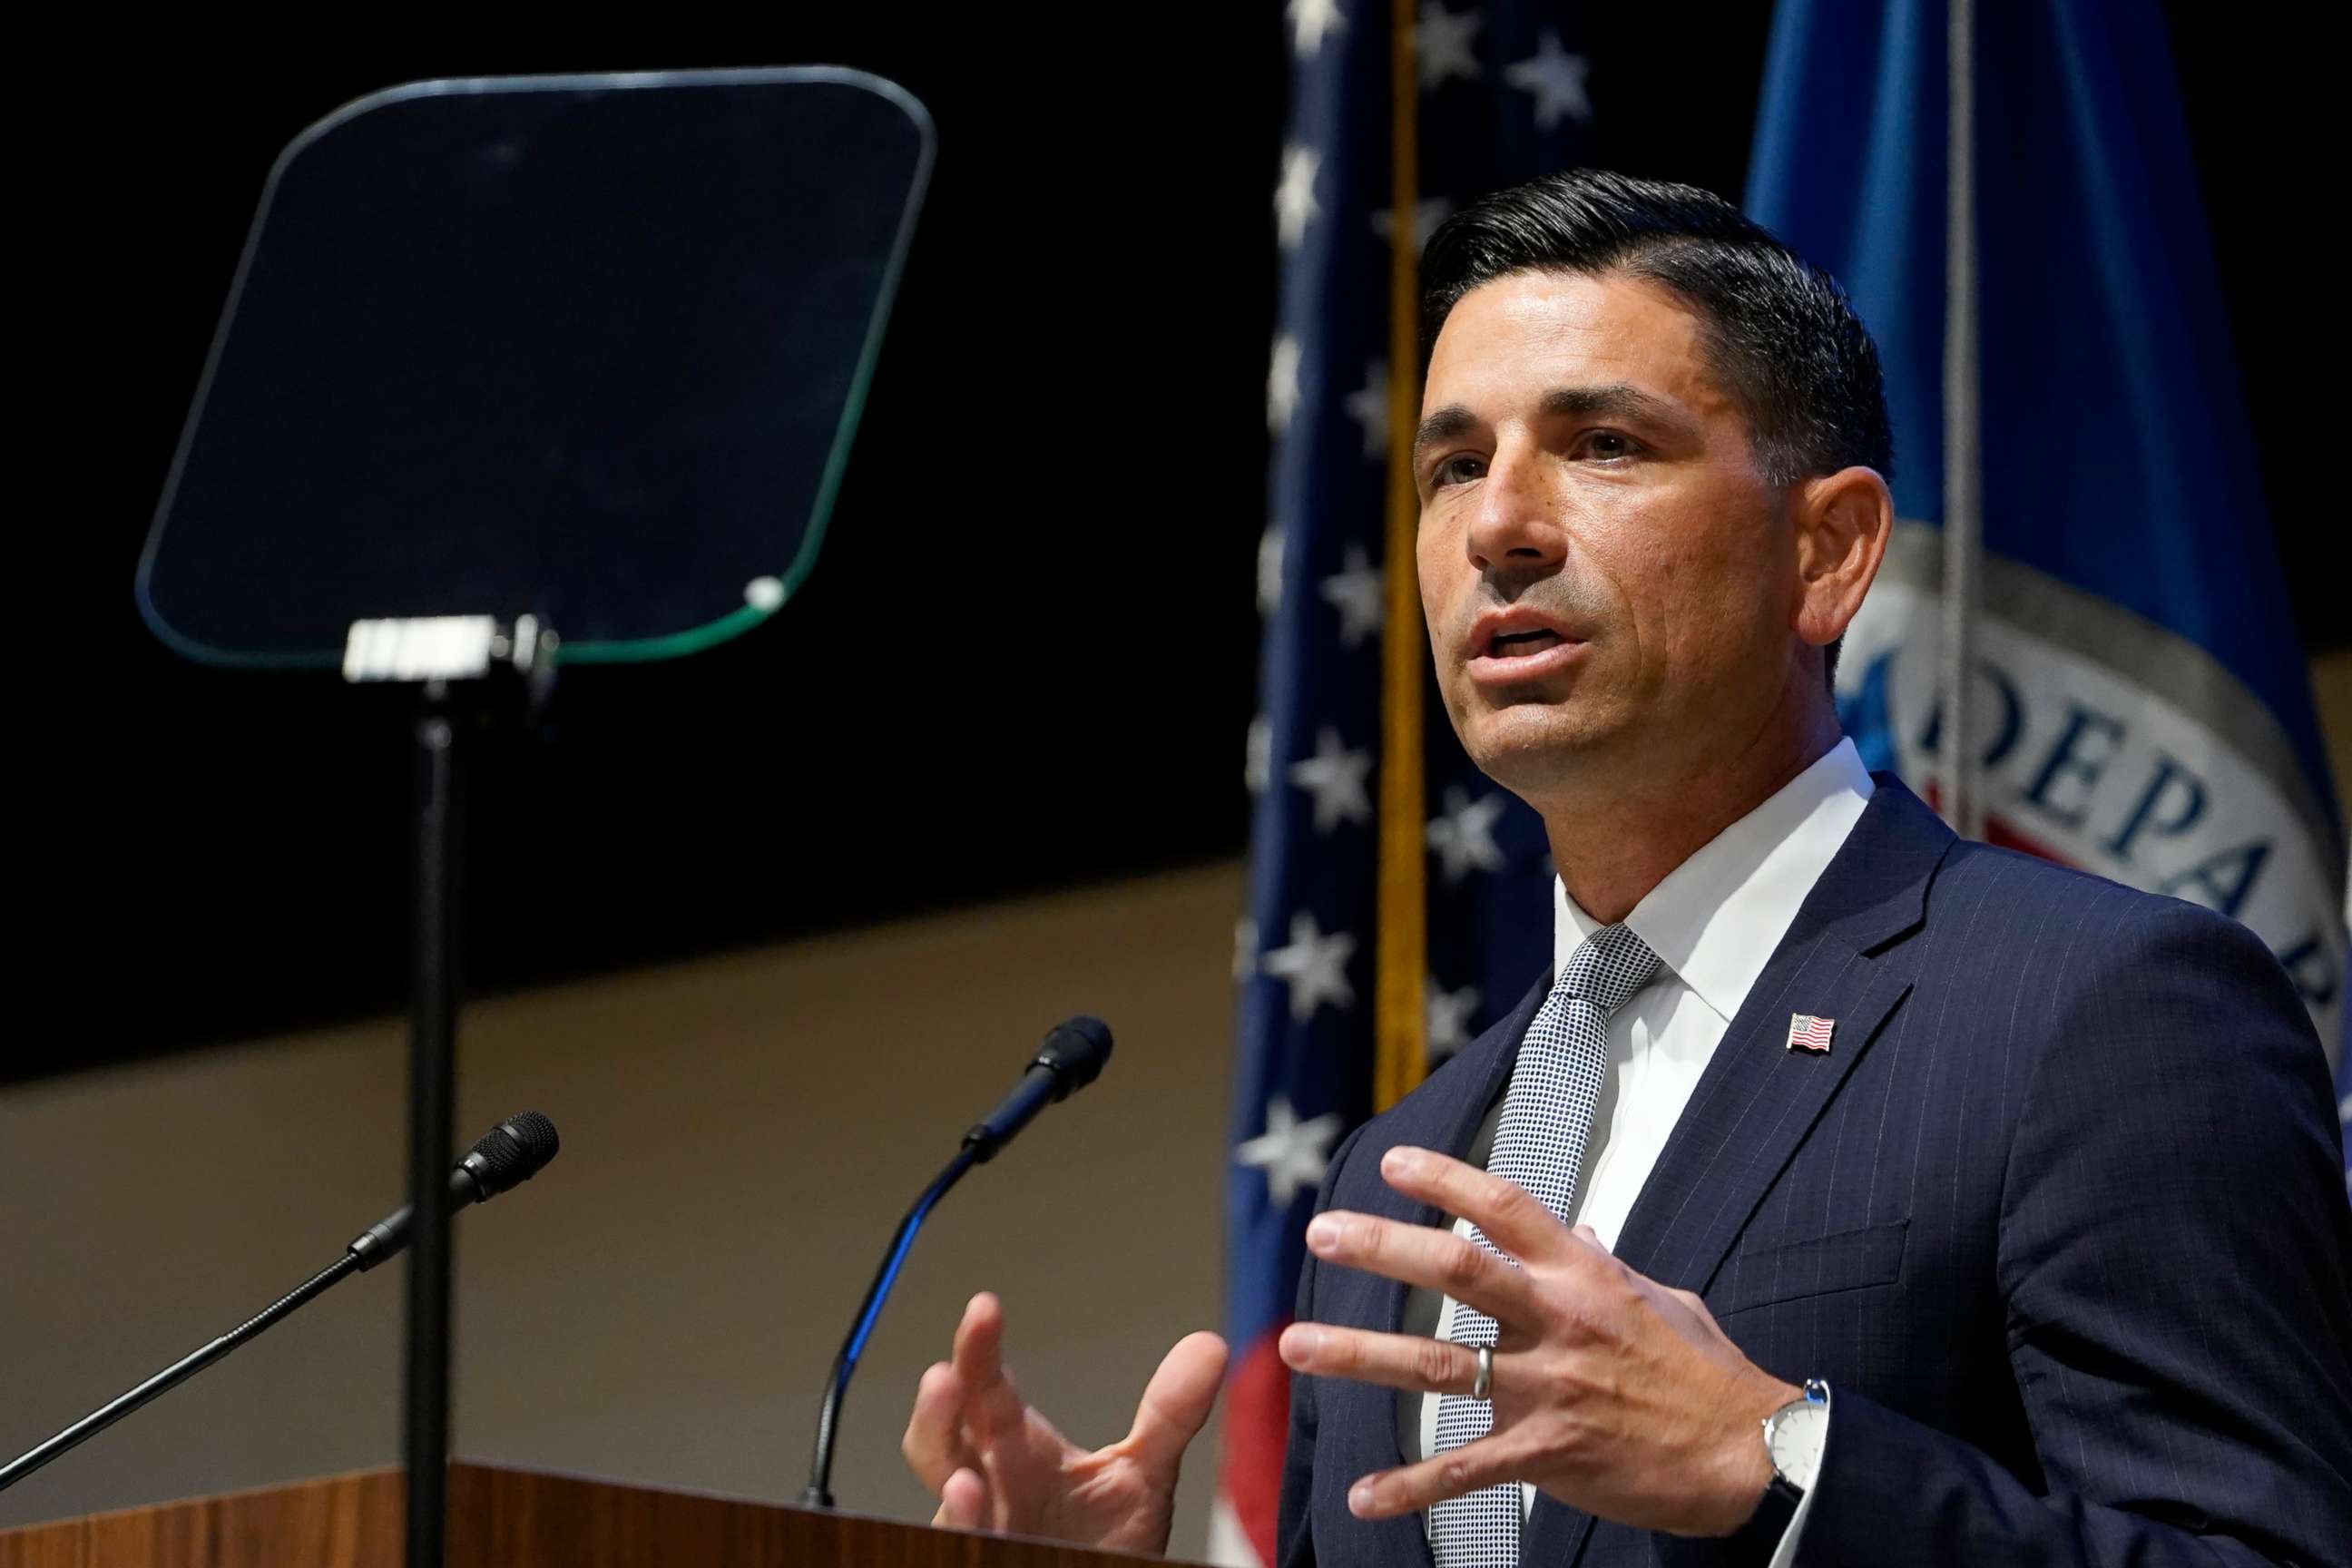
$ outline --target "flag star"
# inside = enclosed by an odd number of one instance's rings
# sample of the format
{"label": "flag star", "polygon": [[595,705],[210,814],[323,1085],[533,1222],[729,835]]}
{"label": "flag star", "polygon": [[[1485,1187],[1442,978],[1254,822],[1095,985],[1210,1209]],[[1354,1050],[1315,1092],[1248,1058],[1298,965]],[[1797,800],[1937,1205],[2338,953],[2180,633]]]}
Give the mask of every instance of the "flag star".
{"label": "flag star", "polygon": [[1238,982],[1245,982],[1255,973],[1257,963],[1258,928],[1254,919],[1244,915],[1237,920],[1234,934],[1234,949],[1232,967],[1234,978]]}
{"label": "flag star", "polygon": [[1419,65],[1421,91],[1428,92],[1454,77],[1475,81],[1481,74],[1473,46],[1473,37],[1484,20],[1475,10],[1457,14],[1448,13],[1441,4],[1423,4],[1414,38]]}
{"label": "flag star", "polygon": [[1279,610],[1283,599],[1286,533],[1279,522],[1270,521],[1261,538],[1256,557],[1256,581],[1258,607],[1262,615],[1270,616]]}
{"label": "flag star", "polygon": [[1248,728],[1245,743],[1245,785],[1252,795],[1263,794],[1271,781],[1272,736],[1270,720],[1261,715],[1253,719]]}
{"label": "flag star", "polygon": [[1286,430],[1300,401],[1301,346],[1296,339],[1285,333],[1275,341],[1267,384],[1267,416],[1270,432],[1279,435]]}
{"label": "flag star", "polygon": [[1342,572],[1319,583],[1318,596],[1337,606],[1341,619],[1340,637],[1343,647],[1351,649],[1380,630],[1383,620],[1385,597],[1381,573],[1370,564],[1362,545],[1350,543],[1345,550]]}
{"label": "flag star", "polygon": [[1318,52],[1323,40],[1329,34],[1345,31],[1346,22],[1336,0],[1289,0],[1286,14],[1294,30],[1294,52],[1300,58],[1307,58]]}
{"label": "flag star", "polygon": [[1262,954],[1259,972],[1282,981],[1289,987],[1290,1012],[1295,1022],[1307,1023],[1326,1001],[1343,1010],[1351,1006],[1355,996],[1345,968],[1356,947],[1356,939],[1345,932],[1321,933],[1311,913],[1301,912],[1293,916],[1288,944]]}
{"label": "flag star", "polygon": [[1535,95],[1533,111],[1538,130],[1552,131],[1563,115],[1589,124],[1593,117],[1585,85],[1590,64],[1583,56],[1565,53],[1555,32],[1546,29],[1539,37],[1537,55],[1509,66],[1503,74],[1507,84]]}
{"label": "flag star", "polygon": [[1358,422],[1363,432],[1363,455],[1368,458],[1379,458],[1386,448],[1389,419],[1387,367],[1385,361],[1374,361],[1367,369],[1364,387],[1345,398],[1345,405],[1349,416]]}
{"label": "flag star", "polygon": [[1372,761],[1370,750],[1350,751],[1344,745],[1336,729],[1326,725],[1318,732],[1316,755],[1290,765],[1287,776],[1292,784],[1307,791],[1314,798],[1314,828],[1320,835],[1346,822],[1370,823],[1372,811],[1366,785]]}
{"label": "flag star", "polygon": [[[1441,195],[1420,199],[1413,204],[1412,244],[1416,247],[1423,244],[1435,228],[1452,211],[1453,204],[1449,198]],[[1375,233],[1384,239],[1391,237],[1393,226],[1393,209],[1385,207],[1373,209],[1370,216],[1370,223]]]}
{"label": "flag star", "polygon": [[1460,786],[1450,786],[1445,791],[1446,813],[1427,824],[1427,847],[1440,856],[1446,882],[1456,883],[1472,870],[1499,871],[1507,863],[1493,837],[1493,829],[1506,806],[1503,795],[1490,792],[1473,801]]}
{"label": "flag star", "polygon": [[1328,1169],[1330,1147],[1341,1130],[1341,1117],[1332,1111],[1301,1122],[1286,1097],[1276,1095],[1267,1105],[1265,1131],[1235,1146],[1233,1158],[1240,1164],[1265,1170],[1270,1202],[1278,1206],[1287,1206],[1302,1192],[1318,1187]]}
{"label": "flag star", "polygon": [[1294,144],[1284,151],[1282,174],[1275,198],[1280,246],[1286,251],[1294,251],[1302,241],[1311,222],[1319,213],[1314,188],[1320,163],[1320,153],[1311,148]]}
{"label": "flag star", "polygon": [[1426,1037],[1432,1063],[1446,1059],[1470,1043],[1469,1022],[1478,1005],[1478,992],[1475,986],[1466,986],[1457,991],[1447,991],[1431,975],[1425,989]]}

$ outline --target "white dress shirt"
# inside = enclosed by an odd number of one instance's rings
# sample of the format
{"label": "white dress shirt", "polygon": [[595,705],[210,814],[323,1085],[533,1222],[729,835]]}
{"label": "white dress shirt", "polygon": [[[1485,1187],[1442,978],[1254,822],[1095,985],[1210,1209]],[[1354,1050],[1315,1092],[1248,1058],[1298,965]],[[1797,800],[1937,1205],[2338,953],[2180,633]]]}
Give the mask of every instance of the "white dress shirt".
{"label": "white dress shirt", "polygon": [[[1607,1030],[1612,1061],[1596,1108],[1571,1223],[1589,1226],[1611,1249],[1701,1076],[1764,966],[1782,941],[1802,903],[1864,812],[1875,786],[1850,740],[1843,740],[1782,788],[1692,855],[1640,900],[1624,921],[1661,960],[1655,977],[1612,1016]],[[1555,975],[1600,925],[1554,880]],[[1812,1494],[1810,1487],[1772,1560],[1772,1568],[1785,1568],[1792,1560]],[[1433,1453],[1439,1395],[1425,1394],[1420,1409],[1421,1454]],[[1447,1297],[1439,1314],[1437,1337],[1450,1340],[1456,1302]],[[1525,1486],[1522,1506],[1532,1507],[1535,1488]],[[1457,1220],[1456,1234],[1469,1235],[1470,1223]]]}

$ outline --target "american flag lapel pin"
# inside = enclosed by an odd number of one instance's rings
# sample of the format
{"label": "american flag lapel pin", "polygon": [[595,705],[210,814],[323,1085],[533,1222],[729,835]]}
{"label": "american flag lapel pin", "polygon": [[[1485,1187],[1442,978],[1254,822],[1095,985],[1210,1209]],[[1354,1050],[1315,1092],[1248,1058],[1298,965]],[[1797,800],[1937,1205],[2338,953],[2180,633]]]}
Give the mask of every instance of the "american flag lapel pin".
{"label": "american flag lapel pin", "polygon": [[1801,1014],[1792,1014],[1787,1041],[1787,1048],[1791,1051],[1801,1050],[1818,1054],[1827,1054],[1830,1048],[1834,1024],[1834,1019]]}

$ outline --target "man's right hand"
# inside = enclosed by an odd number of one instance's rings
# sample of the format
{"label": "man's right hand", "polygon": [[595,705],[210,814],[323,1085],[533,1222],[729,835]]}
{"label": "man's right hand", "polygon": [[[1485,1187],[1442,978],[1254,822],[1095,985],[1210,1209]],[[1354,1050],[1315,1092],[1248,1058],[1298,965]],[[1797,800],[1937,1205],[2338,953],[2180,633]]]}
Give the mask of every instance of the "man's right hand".
{"label": "man's right hand", "polygon": [[1092,1453],[1079,1448],[1021,1398],[1003,1363],[1003,1314],[996,1297],[983,1292],[971,1300],[954,1339],[951,1361],[932,1365],[922,1378],[901,1451],[919,1478],[940,1499],[935,1525],[1057,1539],[1108,1549],[1162,1553],[1170,1535],[1174,1491],[1183,1451],[1207,1421],[1222,1380],[1228,1352],[1221,1337],[1205,1331],[1190,1335],[1171,1349],[1145,1389],[1131,1430],[1124,1439]]}

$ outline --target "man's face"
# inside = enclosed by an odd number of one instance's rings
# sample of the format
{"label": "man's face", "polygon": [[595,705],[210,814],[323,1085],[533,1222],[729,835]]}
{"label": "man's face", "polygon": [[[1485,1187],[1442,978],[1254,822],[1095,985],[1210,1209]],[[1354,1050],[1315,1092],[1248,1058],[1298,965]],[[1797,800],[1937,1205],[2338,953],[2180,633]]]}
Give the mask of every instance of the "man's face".
{"label": "man's face", "polygon": [[1748,422],[1707,365],[1698,316],[1661,286],[1625,277],[1519,272],[1480,286],[1454,307],[1433,347],[1414,463],[1421,504],[1416,563],[1440,683],[1453,723],[1472,758],[1491,776],[1539,807],[1577,785],[1625,785],[1654,771],[1654,787],[1674,791],[1685,768],[1733,755],[1760,734],[1790,688],[1799,572],[1785,497],[1758,469]]}

